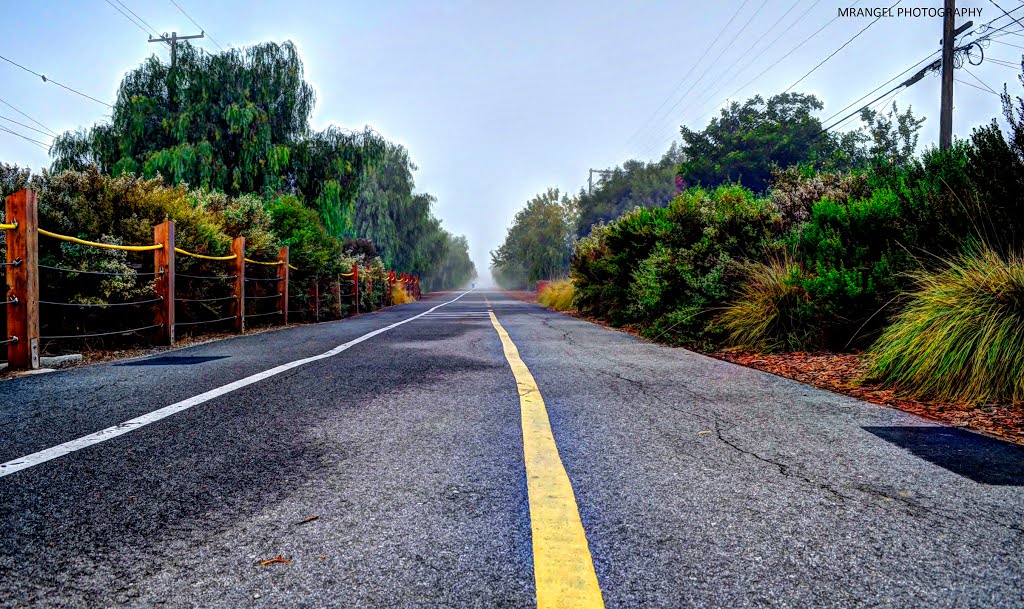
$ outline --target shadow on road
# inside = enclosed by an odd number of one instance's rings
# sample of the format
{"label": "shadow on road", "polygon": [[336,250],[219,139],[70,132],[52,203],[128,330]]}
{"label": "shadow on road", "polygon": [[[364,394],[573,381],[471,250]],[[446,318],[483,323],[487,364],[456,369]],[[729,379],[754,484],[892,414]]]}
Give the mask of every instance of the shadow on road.
{"label": "shadow on road", "polygon": [[221,356],[163,356],[152,358],[148,358],[112,364],[117,367],[152,366],[191,365],[228,358],[228,354]]}
{"label": "shadow on road", "polygon": [[932,426],[882,426],[862,428],[874,435],[940,467],[976,482],[991,485],[1024,486],[1024,447],[956,428]]}

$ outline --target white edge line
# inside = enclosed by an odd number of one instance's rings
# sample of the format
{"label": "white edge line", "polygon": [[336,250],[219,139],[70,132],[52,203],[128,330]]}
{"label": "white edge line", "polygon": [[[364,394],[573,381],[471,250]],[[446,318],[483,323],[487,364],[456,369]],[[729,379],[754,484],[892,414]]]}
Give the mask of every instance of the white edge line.
{"label": "white edge line", "polygon": [[439,308],[456,301],[470,292],[464,292],[452,300],[439,304],[424,312],[365,334],[323,353],[283,364],[256,374],[246,377],[110,427],[22,457],[0,464],[0,478],[125,434],[226,394],[300,366],[336,355],[355,345],[387,331],[425,316]]}

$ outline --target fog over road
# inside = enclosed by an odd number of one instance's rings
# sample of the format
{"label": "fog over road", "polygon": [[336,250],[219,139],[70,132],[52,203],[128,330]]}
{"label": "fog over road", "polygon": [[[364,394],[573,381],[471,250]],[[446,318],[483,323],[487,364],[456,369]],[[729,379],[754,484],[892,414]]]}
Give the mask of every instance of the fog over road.
{"label": "fog over road", "polygon": [[1024,601],[1024,449],[690,352],[657,345],[491,291],[446,294],[346,320],[245,336],[136,359],[6,380],[0,389],[0,607],[535,607],[647,607],[1020,607]]}

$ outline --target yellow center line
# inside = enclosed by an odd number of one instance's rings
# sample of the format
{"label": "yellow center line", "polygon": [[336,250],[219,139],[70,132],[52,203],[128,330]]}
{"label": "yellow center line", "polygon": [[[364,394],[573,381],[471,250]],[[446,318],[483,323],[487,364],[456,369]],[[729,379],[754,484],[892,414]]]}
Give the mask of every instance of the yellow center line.
{"label": "yellow center line", "polygon": [[517,347],[491,311],[490,319],[502,342],[505,355],[517,383],[520,399],[525,461],[531,522],[536,592],[538,609],[572,608],[583,609],[602,609],[604,604],[571,483],[559,455],[544,402],[534,378],[520,356]]}

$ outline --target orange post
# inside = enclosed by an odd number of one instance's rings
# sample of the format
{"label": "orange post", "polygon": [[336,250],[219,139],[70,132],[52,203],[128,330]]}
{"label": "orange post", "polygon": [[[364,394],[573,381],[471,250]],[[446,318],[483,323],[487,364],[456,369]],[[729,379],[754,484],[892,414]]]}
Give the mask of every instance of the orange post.
{"label": "orange post", "polygon": [[7,344],[8,364],[12,369],[37,369],[39,365],[39,317],[38,236],[36,191],[22,190],[7,197],[5,209],[5,223],[17,223],[17,228],[6,231],[7,293],[7,336],[0,339],[13,341]]}
{"label": "orange post", "polygon": [[159,304],[156,321],[160,326],[154,339],[155,344],[167,346],[174,345],[175,338],[175,230],[173,221],[168,220],[154,227],[154,242],[163,245],[160,249],[154,250],[154,267],[155,277],[154,286],[157,296],[163,300]]}
{"label": "orange post", "polygon": [[245,315],[245,237],[235,237],[232,242],[231,251],[236,257],[232,262],[233,264],[232,273],[235,277],[234,286],[234,299],[232,302],[232,313],[234,317],[232,324],[232,329],[239,333],[244,333],[245,327],[244,319]]}
{"label": "orange post", "polygon": [[288,292],[289,270],[289,248],[286,246],[281,248],[279,253],[277,269],[278,287],[280,296],[278,301],[282,319],[282,325],[287,325],[288,321]]}

